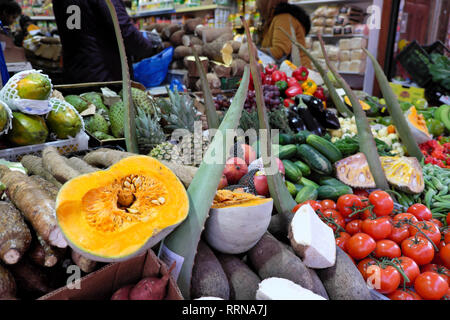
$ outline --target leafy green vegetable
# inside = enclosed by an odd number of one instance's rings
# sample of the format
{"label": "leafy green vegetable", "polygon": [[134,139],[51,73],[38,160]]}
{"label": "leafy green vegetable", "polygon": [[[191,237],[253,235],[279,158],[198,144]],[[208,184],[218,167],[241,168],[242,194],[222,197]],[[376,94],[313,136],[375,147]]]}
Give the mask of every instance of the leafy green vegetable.
{"label": "leafy green vegetable", "polygon": [[450,91],[450,59],[444,55],[433,53],[435,54],[431,54],[431,58],[434,63],[429,65],[429,70],[432,76],[433,81],[439,84],[446,89]]}

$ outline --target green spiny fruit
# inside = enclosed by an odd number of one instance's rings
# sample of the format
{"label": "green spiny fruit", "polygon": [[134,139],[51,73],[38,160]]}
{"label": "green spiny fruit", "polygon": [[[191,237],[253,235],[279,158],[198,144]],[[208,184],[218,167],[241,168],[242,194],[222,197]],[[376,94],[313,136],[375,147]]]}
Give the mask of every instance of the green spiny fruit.
{"label": "green spiny fruit", "polygon": [[153,148],[149,154],[152,157],[159,160],[173,161],[174,159],[174,149],[176,152],[176,148],[175,145],[169,142],[164,142],[160,144]]}
{"label": "green spiny fruit", "polygon": [[124,105],[122,101],[119,101],[110,107],[109,112],[109,118],[111,126],[111,131],[113,136],[117,138],[123,138],[124,136],[124,111],[125,113]]}
{"label": "green spiny fruit", "polygon": [[85,99],[77,95],[69,95],[63,98],[70,104],[80,113],[87,109],[89,105],[89,102]]}
{"label": "green spiny fruit", "polygon": [[108,115],[108,109],[106,105],[104,105],[101,94],[96,92],[87,92],[89,93],[85,93],[80,96],[81,97],[96,106],[96,112],[102,114],[103,116]]}
{"label": "green spiny fruit", "polygon": [[151,115],[140,109],[137,109],[138,113],[135,122],[137,139],[140,152],[145,154],[149,152],[153,147],[165,141],[165,135],[157,119],[153,119]]}
{"label": "green spiny fruit", "polygon": [[91,133],[98,131],[108,134],[109,132],[109,124],[107,120],[100,114],[97,113],[91,116],[90,116],[85,119],[85,129]]}
{"label": "green spiny fruit", "polygon": [[114,139],[116,138],[112,136],[103,132],[99,131],[95,131],[92,135],[99,140],[105,140]]}

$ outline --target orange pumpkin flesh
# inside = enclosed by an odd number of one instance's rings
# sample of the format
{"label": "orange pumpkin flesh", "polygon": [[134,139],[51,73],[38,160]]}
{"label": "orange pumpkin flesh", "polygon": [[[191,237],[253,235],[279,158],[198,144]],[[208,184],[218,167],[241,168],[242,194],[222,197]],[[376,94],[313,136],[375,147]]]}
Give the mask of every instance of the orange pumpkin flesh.
{"label": "orange pumpkin flesh", "polygon": [[96,172],[80,176],[69,181],[62,187],[58,195],[56,205],[56,213],[59,225],[69,243],[77,251],[91,258],[101,261],[118,261],[139,253],[153,244],[149,240],[166,230],[179,224],[188,216],[189,203],[186,191],[174,173],[155,159],[145,156],[134,156],[125,159],[112,166],[108,170]]}

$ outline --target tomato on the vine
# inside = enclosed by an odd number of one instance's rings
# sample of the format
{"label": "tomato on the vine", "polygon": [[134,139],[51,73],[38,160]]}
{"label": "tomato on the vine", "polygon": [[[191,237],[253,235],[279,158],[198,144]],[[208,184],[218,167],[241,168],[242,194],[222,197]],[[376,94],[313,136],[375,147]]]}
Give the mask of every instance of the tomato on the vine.
{"label": "tomato on the vine", "polygon": [[354,194],[361,197],[361,196],[366,198],[370,195],[369,194],[365,189],[354,189],[353,195]]}
{"label": "tomato on the vine", "polygon": [[413,295],[408,292],[401,289],[398,289],[388,295],[387,297],[391,300],[415,300],[413,296]]}
{"label": "tomato on the vine", "polygon": [[434,272],[424,272],[417,277],[414,284],[414,289],[419,295],[425,299],[430,300],[438,300],[442,298],[446,294],[449,289],[449,286],[447,282],[443,277],[438,274]]}
{"label": "tomato on the vine", "polygon": [[363,221],[359,219],[355,219],[350,221],[346,224],[345,229],[350,235],[353,235],[357,233],[361,232],[361,228],[362,224]]}
{"label": "tomato on the vine", "polygon": [[450,212],[448,212],[446,218],[447,227],[448,226],[450,226]]}
{"label": "tomato on the vine", "polygon": [[394,292],[399,286],[401,282],[401,276],[397,269],[390,265],[385,266],[381,265],[376,265],[371,268],[368,268],[366,272],[368,280],[366,281],[370,282],[369,278],[373,275],[376,277],[379,276],[379,281],[375,280],[372,284],[377,291],[383,294],[388,294]]}
{"label": "tomato on the vine", "polygon": [[432,218],[432,214],[430,209],[425,206],[425,205],[417,203],[418,204],[414,204],[407,209],[407,213],[411,213],[412,214],[420,221],[424,221],[429,220]]}
{"label": "tomato on the vine", "polygon": [[400,257],[401,255],[401,250],[397,243],[391,240],[383,239],[385,240],[380,240],[376,242],[376,248],[374,252],[374,256],[378,258],[386,257],[391,259]]}
{"label": "tomato on the vine", "polygon": [[[403,270],[409,281],[404,284],[407,286],[411,286],[414,282],[417,276],[421,273],[419,267],[416,262],[412,259],[408,257],[404,256],[401,257],[397,259],[400,263],[399,267],[400,266]],[[402,280],[401,282],[403,285],[403,283],[406,279],[405,280],[402,276]]]}
{"label": "tomato on the vine", "polygon": [[387,216],[391,214],[394,208],[394,203],[392,198],[387,192],[380,190],[379,190],[372,192],[369,196],[369,202],[374,206],[373,211],[377,216]]}
{"label": "tomato on the vine", "polygon": [[336,232],[337,228],[332,222],[326,222],[325,218],[330,219],[331,219],[338,225],[343,229],[345,228],[345,221],[341,214],[337,211],[332,209],[327,209],[322,212],[322,215],[319,214],[319,217],[331,228]]}
{"label": "tomato on the vine", "polygon": [[439,256],[443,264],[446,268],[450,268],[450,243],[448,244],[447,244],[442,248],[440,249]]}
{"label": "tomato on the vine", "polygon": [[367,280],[367,268],[372,265],[376,265],[376,261],[372,258],[366,258],[362,260],[357,264],[357,267],[364,279],[365,280]]}
{"label": "tomato on the vine", "polygon": [[419,265],[425,265],[429,263],[433,260],[434,256],[434,248],[431,242],[424,238],[412,236],[402,241],[401,245],[402,253],[406,256],[412,259]]}
{"label": "tomato on the vine", "polygon": [[336,237],[335,242],[336,240],[336,245],[342,249],[342,250],[346,251],[346,243],[351,236],[346,232],[338,232],[339,237]]}
{"label": "tomato on the vine", "polygon": [[425,265],[421,268],[421,272],[433,272],[437,273],[443,277],[447,282],[450,286],[450,270],[443,266],[436,264],[431,264],[433,263]]}
{"label": "tomato on the vine", "polygon": [[414,223],[418,222],[418,220],[413,214],[409,213],[401,213],[394,216],[393,221],[398,222],[409,222]]}
{"label": "tomato on the vine", "polygon": [[[337,201],[337,209],[342,215],[342,216],[346,218],[350,216],[354,211],[354,210],[358,210],[362,208],[362,204],[361,199],[357,196],[353,194],[347,194],[339,197]],[[356,218],[356,213],[352,218]]]}
{"label": "tomato on the vine", "polygon": [[306,201],[296,205],[292,210],[293,213],[295,213],[298,209],[304,205],[309,204],[312,208],[315,211],[320,210],[322,211],[323,209],[319,201],[312,200],[308,200]]}
{"label": "tomato on the vine", "polygon": [[391,233],[388,237],[388,239],[392,240],[398,244],[399,244],[404,240],[410,236],[409,227],[398,222],[394,222]]}
{"label": "tomato on the vine", "polygon": [[417,234],[417,236],[427,238],[422,234],[425,234],[434,244],[438,245],[441,239],[441,234],[437,226],[433,223],[429,221],[420,221],[416,223],[410,228],[410,232],[411,236],[413,236]]}
{"label": "tomato on the vine", "polygon": [[448,228],[446,228],[442,231],[443,237],[444,235],[444,240],[445,244],[449,244],[450,242],[450,228],[446,227]]}
{"label": "tomato on the vine", "polygon": [[336,208],[336,203],[332,200],[322,200],[320,203],[322,207],[324,210],[327,209],[331,209],[335,210]]}
{"label": "tomato on the vine", "polygon": [[361,226],[362,232],[366,233],[371,236],[374,240],[380,240],[385,239],[391,234],[392,230],[392,225],[388,217],[381,217],[374,219],[370,219],[370,218],[363,221]]}
{"label": "tomato on the vine", "polygon": [[348,238],[346,245],[348,254],[358,261],[366,257],[375,250],[376,246],[375,240],[367,234],[363,233],[358,233],[354,235],[349,239]]}
{"label": "tomato on the vine", "polygon": [[440,220],[433,218],[429,220],[431,222],[435,224],[438,228],[442,228],[443,226],[443,224]]}

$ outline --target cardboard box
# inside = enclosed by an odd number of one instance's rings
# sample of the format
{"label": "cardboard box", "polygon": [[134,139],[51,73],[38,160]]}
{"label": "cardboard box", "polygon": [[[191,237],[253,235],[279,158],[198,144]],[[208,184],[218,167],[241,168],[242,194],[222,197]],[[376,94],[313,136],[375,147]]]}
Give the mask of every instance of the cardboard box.
{"label": "cardboard box", "polygon": [[425,96],[425,88],[411,87],[396,83],[390,83],[390,85],[393,91],[400,101],[414,103],[412,102],[418,99],[423,99]]}
{"label": "cardboard box", "polygon": [[[124,286],[131,284],[136,284],[143,278],[153,276],[161,277],[169,272],[167,266],[160,260],[157,257],[153,251],[149,249],[146,253],[123,262],[110,264],[82,278],[80,282],[80,289],[71,289],[63,287],[47,294],[37,300],[109,300],[115,291]],[[167,291],[167,295],[165,300],[183,300],[183,297],[174,279],[170,276]]]}

